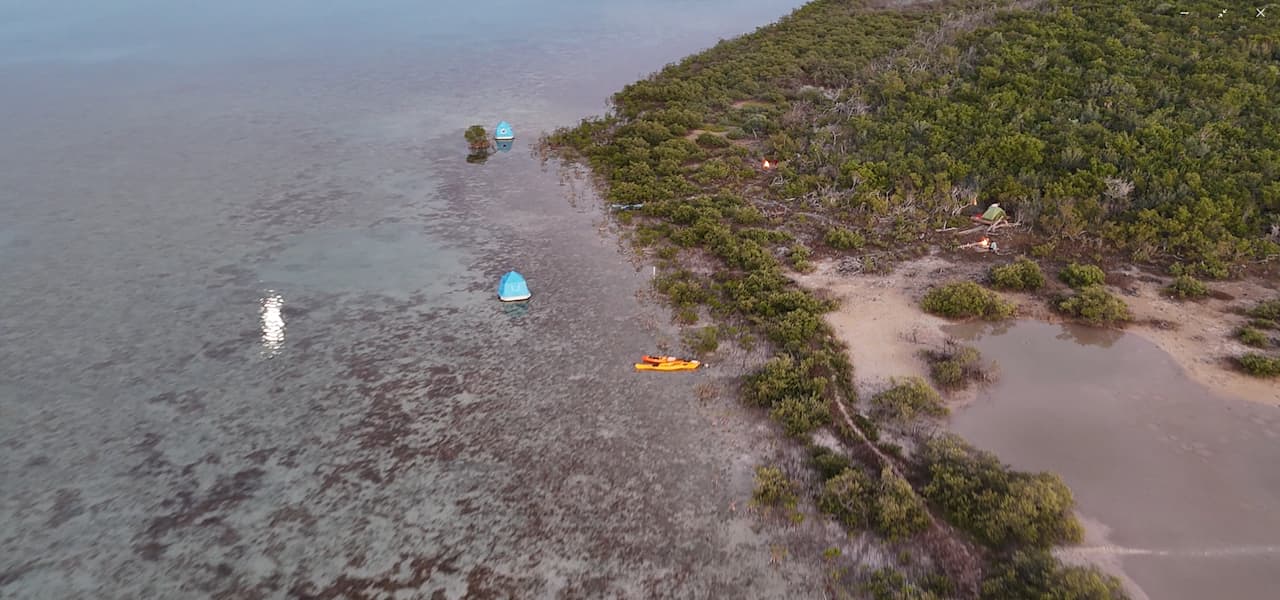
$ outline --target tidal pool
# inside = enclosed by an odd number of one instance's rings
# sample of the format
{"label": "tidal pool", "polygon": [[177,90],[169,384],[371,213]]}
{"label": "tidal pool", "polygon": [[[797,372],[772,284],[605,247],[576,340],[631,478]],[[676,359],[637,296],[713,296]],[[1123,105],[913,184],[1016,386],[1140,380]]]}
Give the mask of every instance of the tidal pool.
{"label": "tidal pool", "polygon": [[1076,495],[1079,512],[1090,522],[1100,523],[1106,541],[1096,540],[1078,553],[1119,562],[1126,574],[1152,599],[1197,600],[1208,598],[1271,599],[1280,587],[1280,455],[1280,409],[1219,396],[1187,378],[1172,358],[1138,335],[1068,325],[1021,321],[1002,325],[966,325],[947,328],[950,335],[968,340],[999,365],[1000,380],[982,391],[975,402],[953,414],[952,430],[1019,469],[1052,471],[1061,474]]}

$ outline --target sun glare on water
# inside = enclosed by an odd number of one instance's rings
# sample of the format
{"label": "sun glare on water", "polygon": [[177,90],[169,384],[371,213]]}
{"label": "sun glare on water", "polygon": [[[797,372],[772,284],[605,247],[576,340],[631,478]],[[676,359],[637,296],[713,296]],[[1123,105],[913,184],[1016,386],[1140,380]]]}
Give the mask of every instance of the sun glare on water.
{"label": "sun glare on water", "polygon": [[260,311],[261,319],[263,355],[269,357],[277,356],[283,346],[285,337],[285,324],[282,313],[284,301],[282,295],[268,289],[267,295],[260,300],[261,307]]}

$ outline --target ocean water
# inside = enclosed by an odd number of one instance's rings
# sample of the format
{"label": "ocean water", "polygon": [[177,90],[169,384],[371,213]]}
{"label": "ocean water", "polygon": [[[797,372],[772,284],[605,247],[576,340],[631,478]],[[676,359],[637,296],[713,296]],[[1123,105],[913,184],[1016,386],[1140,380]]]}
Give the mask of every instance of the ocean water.
{"label": "ocean water", "polygon": [[[773,433],[727,399],[714,411],[695,399],[695,383],[727,383],[733,369],[671,375],[635,374],[630,363],[674,336],[665,309],[637,298],[648,285],[649,269],[628,259],[584,180],[533,151],[538,134],[605,110],[605,98],[620,86],[690,52],[776,19],[799,4],[798,0],[312,1],[181,3],[129,0],[108,3],[0,1],[0,374],[0,598],[394,597],[818,597],[823,565],[771,559],[780,534],[732,507],[749,496],[751,471]],[[464,127],[510,120],[519,135],[512,149],[477,165],[465,161]],[[498,276],[513,268],[526,275],[535,298],[525,306],[500,305],[494,296]]]}

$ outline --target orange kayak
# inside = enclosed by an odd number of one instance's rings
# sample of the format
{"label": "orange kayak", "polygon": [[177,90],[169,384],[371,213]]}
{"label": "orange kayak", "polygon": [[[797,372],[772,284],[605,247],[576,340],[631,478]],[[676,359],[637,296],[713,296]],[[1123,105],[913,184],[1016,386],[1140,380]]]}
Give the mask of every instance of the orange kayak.
{"label": "orange kayak", "polygon": [[642,363],[636,363],[634,366],[636,370],[643,371],[681,371],[696,370],[702,364],[696,360],[687,361],[681,360],[676,361],[666,362],[660,364]]}
{"label": "orange kayak", "polygon": [[654,356],[646,355],[641,358],[643,362],[655,365],[676,362],[685,362],[685,359],[673,356]]}

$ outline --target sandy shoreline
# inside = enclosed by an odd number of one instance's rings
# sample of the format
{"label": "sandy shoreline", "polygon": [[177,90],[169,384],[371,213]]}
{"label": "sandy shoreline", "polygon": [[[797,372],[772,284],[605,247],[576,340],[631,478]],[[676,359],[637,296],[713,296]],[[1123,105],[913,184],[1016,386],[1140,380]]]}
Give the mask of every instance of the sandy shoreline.
{"label": "sandy shoreline", "polygon": [[[918,301],[928,288],[953,280],[980,279],[991,264],[987,261],[957,263],[943,257],[930,256],[898,264],[888,275],[841,275],[832,261],[818,263],[815,272],[795,276],[797,283],[807,289],[825,293],[839,300],[842,306],[825,317],[848,347],[860,394],[866,395],[887,386],[890,377],[927,375],[927,365],[919,355],[921,350],[940,346],[948,337],[941,327],[953,322],[922,312]],[[1232,369],[1227,357],[1251,351],[1231,335],[1246,320],[1230,312],[1230,308],[1246,306],[1276,295],[1276,291],[1250,281],[1235,281],[1210,284],[1215,291],[1224,292],[1231,300],[1211,298],[1195,302],[1177,302],[1162,295],[1163,282],[1132,272],[1125,274],[1123,287],[1107,286],[1130,306],[1136,322],[1124,330],[1152,341],[1175,360],[1190,378],[1217,394],[1280,407],[1280,385],[1276,381],[1252,377]],[[1042,295],[1000,293],[1004,298],[1018,305],[1018,317],[1060,323],[1063,318],[1051,311]],[[950,399],[963,404],[973,392],[961,393]]]}

